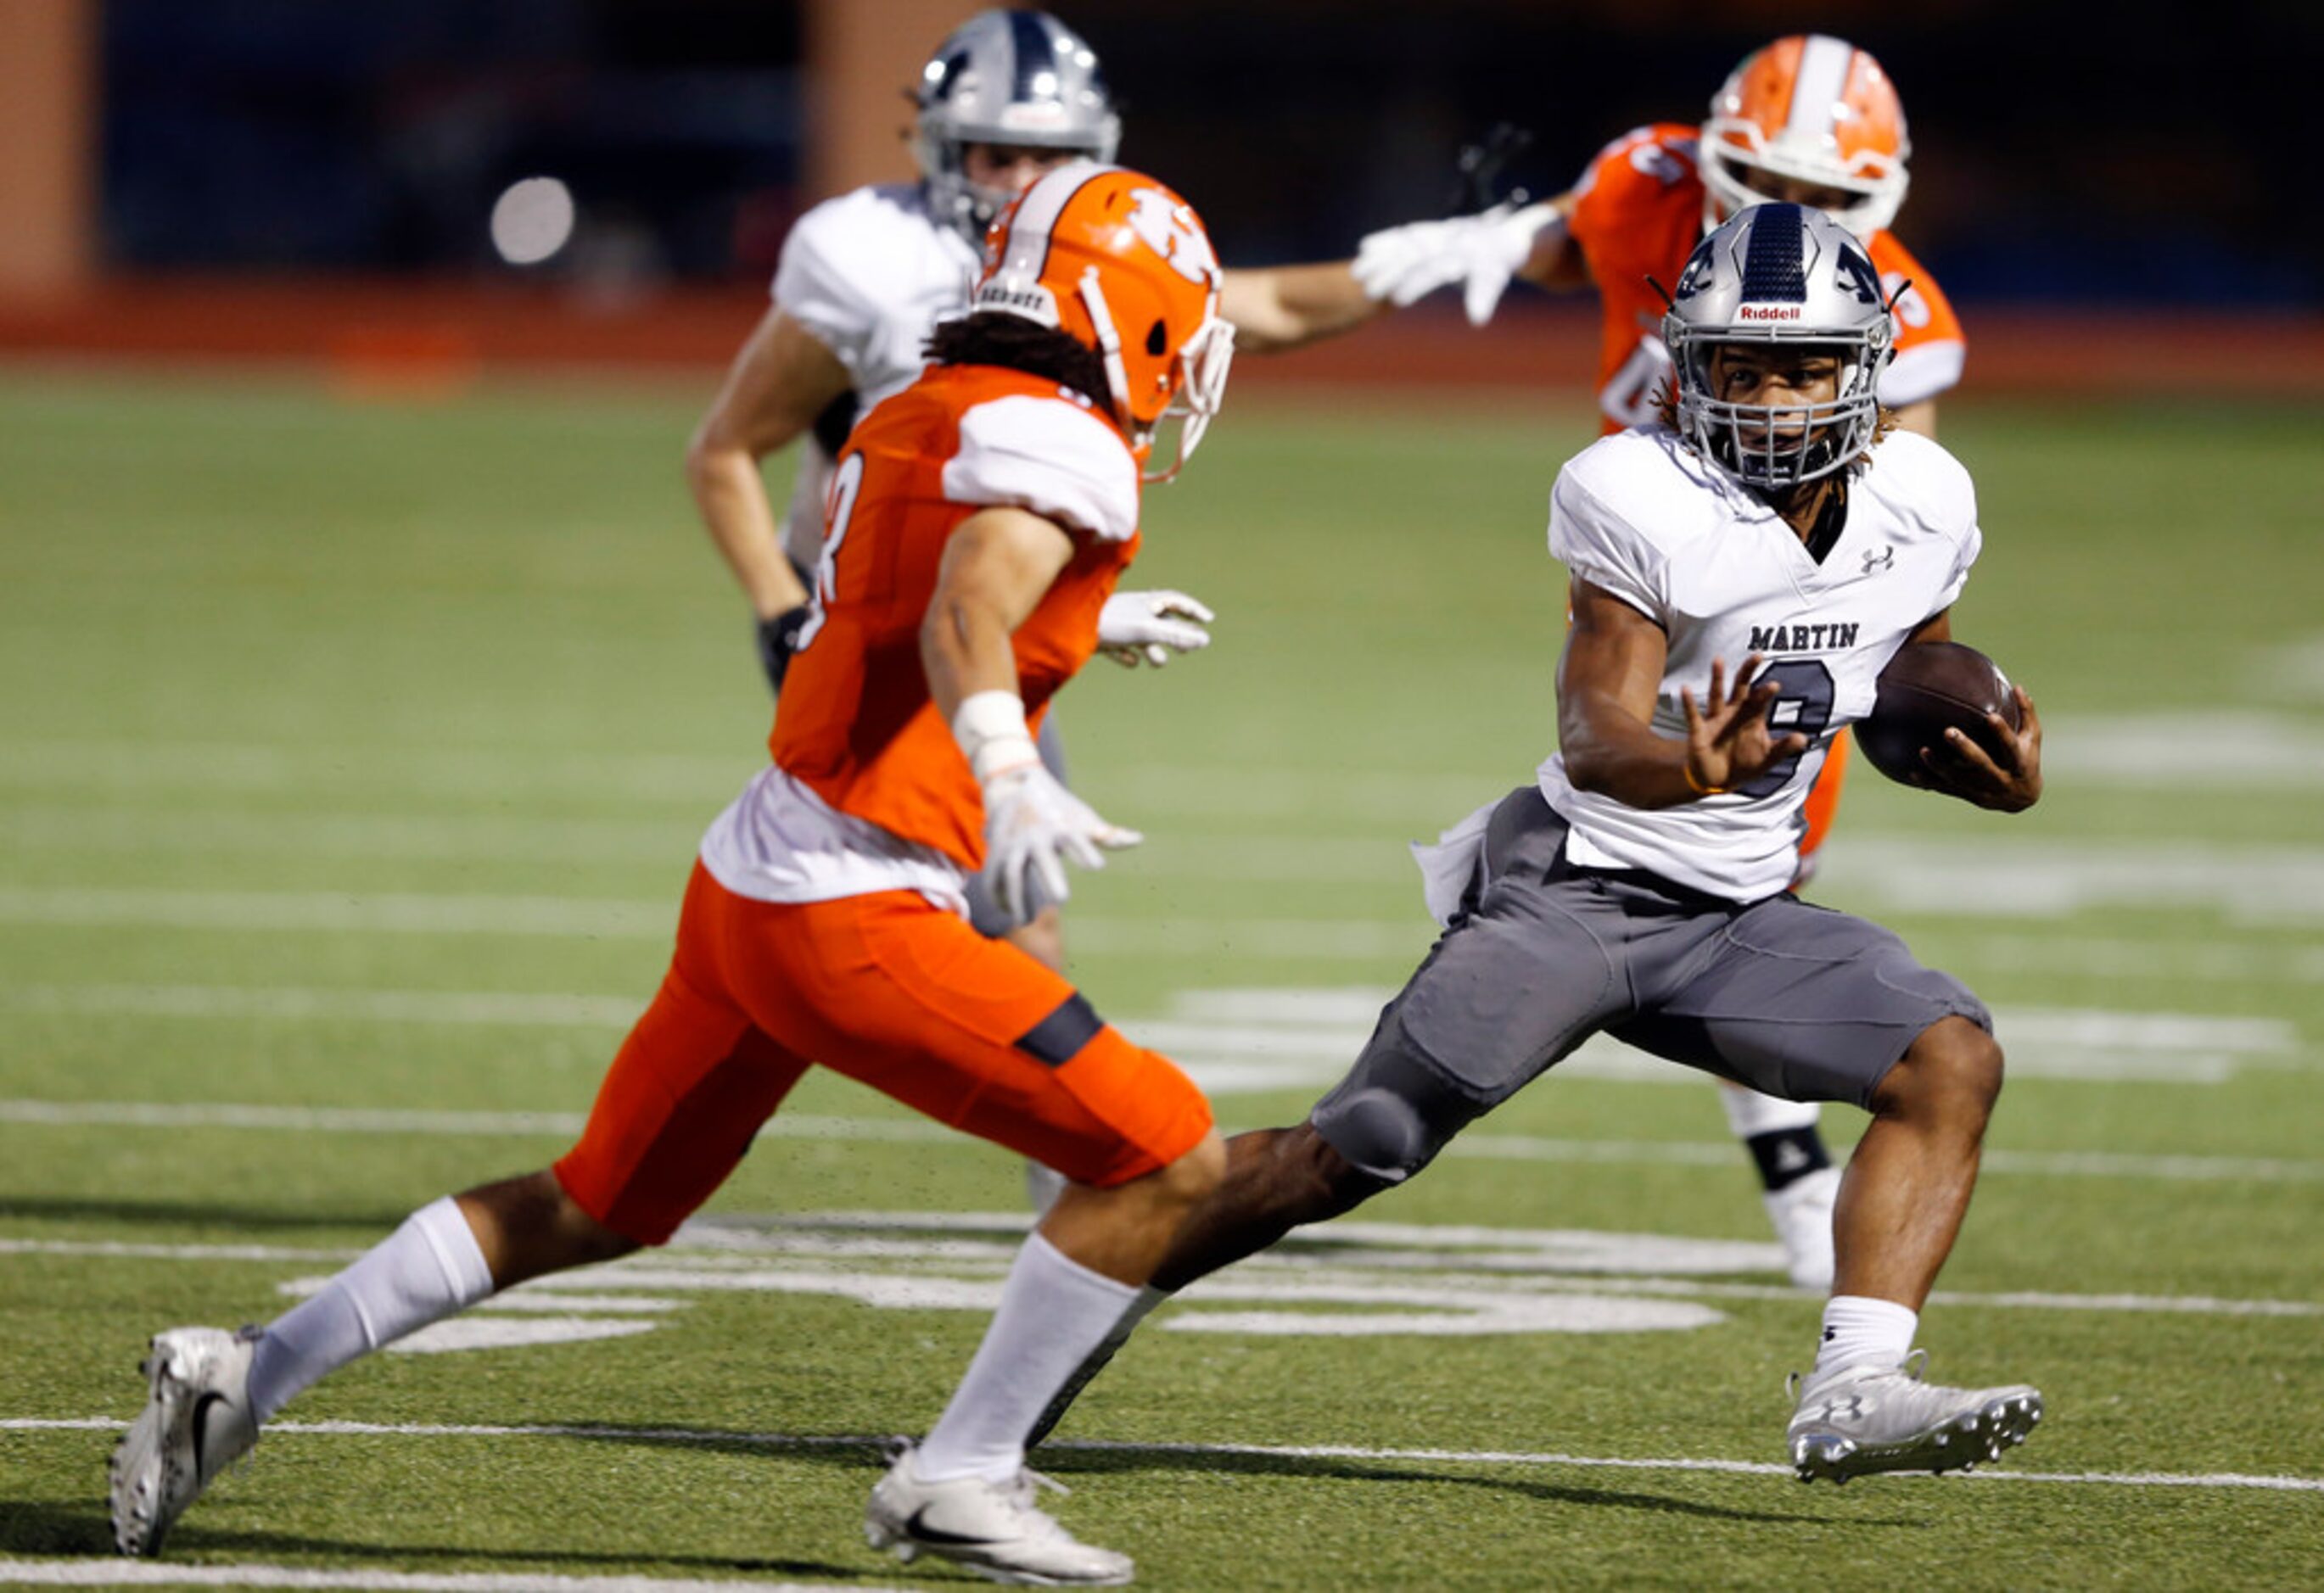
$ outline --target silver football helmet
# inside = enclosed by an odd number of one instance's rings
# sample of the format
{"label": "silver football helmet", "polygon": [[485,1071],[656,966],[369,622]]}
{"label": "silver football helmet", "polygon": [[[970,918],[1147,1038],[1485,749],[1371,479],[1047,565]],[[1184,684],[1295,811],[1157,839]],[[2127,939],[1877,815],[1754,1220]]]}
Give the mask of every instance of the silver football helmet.
{"label": "silver football helmet", "polygon": [[[1874,441],[1879,426],[1878,382],[1893,354],[1893,321],[1877,270],[1857,237],[1821,211],[1790,204],[1763,204],[1745,209],[1704,238],[1694,249],[1674,290],[1661,332],[1675,367],[1676,427],[1702,456],[1754,486],[1784,487],[1831,474],[1854,463]],[[1836,393],[1826,402],[1790,406],[1736,403],[1720,399],[1712,384],[1712,355],[1720,345],[1752,344],[1812,346],[1834,355],[1841,364]]]}
{"label": "silver football helmet", "polygon": [[1097,57],[1083,39],[1054,17],[1038,10],[991,9],[971,17],[943,41],[924,68],[912,94],[918,109],[913,146],[935,215],[982,246],[987,227],[1016,195],[970,183],[963,165],[964,145],[978,143],[1059,149],[1111,164],[1120,140],[1120,124]]}

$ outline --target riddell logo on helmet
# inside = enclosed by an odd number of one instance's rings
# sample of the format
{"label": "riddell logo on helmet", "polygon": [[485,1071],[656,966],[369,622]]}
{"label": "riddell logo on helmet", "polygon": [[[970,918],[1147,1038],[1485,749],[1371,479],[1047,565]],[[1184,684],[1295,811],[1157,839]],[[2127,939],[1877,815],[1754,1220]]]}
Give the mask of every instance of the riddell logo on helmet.
{"label": "riddell logo on helmet", "polygon": [[1766,321],[1800,319],[1803,313],[1803,308],[1795,305],[1745,305],[1738,309],[1738,318],[1743,321]]}

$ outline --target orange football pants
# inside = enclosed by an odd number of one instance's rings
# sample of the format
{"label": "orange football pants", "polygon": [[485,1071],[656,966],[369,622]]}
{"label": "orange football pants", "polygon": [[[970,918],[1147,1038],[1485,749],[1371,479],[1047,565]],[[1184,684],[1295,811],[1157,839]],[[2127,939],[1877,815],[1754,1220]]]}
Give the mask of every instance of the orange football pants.
{"label": "orange football pants", "polygon": [[613,1062],[578,1143],[553,1169],[574,1201],[609,1229],[643,1244],[660,1244],[724,1183],[811,1061],[832,1068],[939,1120],[1045,1163],[1074,1181],[1107,1188],[1163,1167],[1194,1148],[1213,1126],[1209,1105],[1198,1088],[1168,1059],[1134,1045],[1100,1018],[1069,982],[1011,945],[981,936],[960,917],[907,890],[799,904],[770,904],[727,892],[697,861],[687,891],[673,962],[657,994]]}
{"label": "orange football pants", "polygon": [[1836,736],[1805,803],[1806,829],[1800,846],[1800,869],[1802,879],[1812,871],[1814,855],[1823,843],[1835,818],[1850,757],[1853,739],[1845,729]]}

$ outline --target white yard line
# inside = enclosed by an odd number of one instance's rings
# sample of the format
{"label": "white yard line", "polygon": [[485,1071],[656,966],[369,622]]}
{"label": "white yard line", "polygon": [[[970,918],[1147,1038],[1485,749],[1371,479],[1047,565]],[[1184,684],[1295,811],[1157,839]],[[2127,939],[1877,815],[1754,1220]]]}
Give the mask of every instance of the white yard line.
{"label": "white yard line", "polygon": [[321,1019],[464,1026],[628,1027],[643,1010],[649,998],[481,991],[383,990],[299,987],[185,986],[78,984],[0,988],[0,1008],[26,1012],[194,1018]]}
{"label": "white yard line", "polygon": [[425,1573],[364,1569],[332,1570],[260,1564],[166,1564],[116,1559],[27,1560],[0,1557],[0,1583],[31,1587],[203,1587],[309,1589],[378,1589],[384,1593],[901,1593],[857,1581],[812,1582],[627,1576],[591,1577],[533,1573]]}
{"label": "white yard line", "polygon": [[[1045,1451],[1181,1456],[1192,1459],[1233,1456],[1283,1459],[1316,1459],[1674,1472],[1705,1472],[1789,1478],[1791,1467],[1771,1462],[1674,1457],[1605,1457],[1541,1451],[1381,1448],[1345,1445],[1287,1446],[1066,1440],[1044,1445]],[[879,1437],[733,1432],[578,1424],[475,1424],[278,1422],[265,1429],[270,1437],[302,1436],[539,1438],[595,1440],[711,1446],[740,1443],[774,1450],[862,1449],[870,1455],[887,1441]],[[2087,1472],[2029,1472],[2003,1468],[1973,1473],[1968,1480],[2137,1487],[2209,1487],[2324,1494],[2324,1478],[2240,1473]],[[128,1423],[114,1418],[0,1418],[0,1431],[119,1431]]]}
{"label": "white yard line", "polygon": [[[1435,1274],[1523,1291],[1722,1300],[1800,1301],[1789,1286],[1654,1274],[1666,1268],[1734,1274],[1762,1270],[1752,1243],[1709,1241],[1706,1260],[1689,1267],[1688,1241],[1665,1236],[1575,1234],[1554,1230],[1393,1228],[1356,1222],[1323,1227],[1188,1291],[1193,1304],[1342,1299],[1351,1288],[1386,1303],[1416,1274]],[[983,1310],[1028,1221],[1022,1214],[819,1213],[756,1233],[706,1224],[683,1230],[669,1248],[576,1275],[571,1285],[585,1292],[851,1293],[885,1305]],[[1932,1299],[1962,1307],[2286,1320],[2324,1318],[2324,1302],[2116,1293],[1939,1291]],[[222,1261],[327,1268],[356,1253],[341,1248],[0,1238],[0,1254],[214,1264]],[[841,1248],[798,1229],[834,1226],[913,1232],[952,1228],[993,1235],[989,1252],[954,1242]],[[590,1295],[563,1294],[563,1279],[526,1285],[542,1303],[576,1310]],[[1484,1254],[1457,1247],[1497,1246]]]}
{"label": "white yard line", "polygon": [[[569,1139],[579,1133],[585,1119],[579,1112],[483,1112],[387,1109],[284,1107],[214,1103],[56,1102],[0,1100],[0,1122],[48,1127],[88,1126],[168,1128],[203,1127],[305,1133],[325,1131],[360,1134],[478,1136],[539,1135]],[[857,1119],[779,1112],[761,1132],[773,1137],[937,1143],[982,1144],[930,1120],[916,1119]]]}
{"label": "white yard line", "polygon": [[111,790],[128,801],[153,801],[159,793],[196,792],[295,795],[311,799],[342,794],[374,801],[388,794],[503,802],[536,796],[570,802],[578,795],[627,800],[700,803],[705,824],[755,770],[747,746],[730,758],[659,753],[590,754],[555,747],[471,749],[423,745],[130,741],[16,741],[0,765],[0,787]]}
{"label": "white yard line", "polygon": [[[289,1107],[251,1104],[96,1102],[0,1100],[0,1123],[31,1127],[212,1128],[306,1133],[574,1137],[584,1123],[578,1112],[487,1112],[388,1109]],[[2313,1183],[2324,1181],[2324,1160],[2066,1151],[2048,1152],[1993,1148],[1984,1153],[1983,1169],[1996,1174],[2209,1183]],[[1554,1163],[1731,1166],[1742,1155],[1732,1142],[1589,1140],[1473,1132],[1456,1139],[1445,1154],[1461,1158]],[[982,1142],[927,1120],[779,1113],[761,1132],[771,1138],[892,1142],[982,1147]]]}
{"label": "white yard line", "polygon": [[532,896],[377,893],[212,891],[126,888],[0,889],[0,922],[58,926],[167,928],[210,931],[457,934],[669,940],[674,937],[678,901],[612,900]]}

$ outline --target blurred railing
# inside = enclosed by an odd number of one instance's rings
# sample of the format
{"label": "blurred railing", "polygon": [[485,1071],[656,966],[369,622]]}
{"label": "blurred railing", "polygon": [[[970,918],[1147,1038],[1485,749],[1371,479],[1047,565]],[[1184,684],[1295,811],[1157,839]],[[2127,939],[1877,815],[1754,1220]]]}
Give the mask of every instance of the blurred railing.
{"label": "blurred railing", "polygon": [[[706,369],[724,365],[765,307],[755,290],[702,289],[595,299],[546,285],[233,277],[111,281],[58,298],[0,303],[0,356],[100,356],[134,360],[260,360],[318,364],[353,383],[419,391],[456,389],[484,373],[581,367]],[[1969,308],[1967,392],[2324,396],[2324,318],[2269,313]],[[1514,300],[1489,329],[1471,330],[1449,305],[1403,313],[1345,337],[1278,358],[1247,357],[1236,364],[1237,386],[1281,385],[1584,388],[1596,364],[1597,318],[1588,303]]]}

